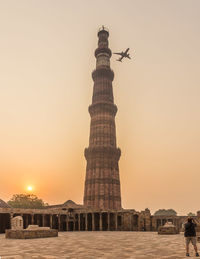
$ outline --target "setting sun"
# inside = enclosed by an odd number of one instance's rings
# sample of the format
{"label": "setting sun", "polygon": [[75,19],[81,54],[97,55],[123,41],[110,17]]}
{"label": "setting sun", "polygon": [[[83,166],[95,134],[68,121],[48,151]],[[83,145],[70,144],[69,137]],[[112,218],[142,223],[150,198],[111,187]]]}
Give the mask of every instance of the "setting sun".
{"label": "setting sun", "polygon": [[32,191],[33,189],[33,187],[32,186],[28,186],[27,189],[28,191]]}

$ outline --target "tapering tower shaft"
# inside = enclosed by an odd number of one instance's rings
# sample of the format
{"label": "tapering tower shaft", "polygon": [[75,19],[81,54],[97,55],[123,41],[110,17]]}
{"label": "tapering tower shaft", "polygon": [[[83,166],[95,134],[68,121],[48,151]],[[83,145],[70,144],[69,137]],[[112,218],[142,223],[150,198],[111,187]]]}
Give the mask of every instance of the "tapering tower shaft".
{"label": "tapering tower shaft", "polygon": [[115,116],[117,112],[117,108],[114,102],[112,84],[114,74],[110,67],[110,63],[111,51],[108,47],[108,41],[109,33],[104,27],[98,32],[98,47],[95,51],[96,63],[96,69],[93,71],[92,76],[94,82],[92,103],[89,107],[89,111],[91,118],[90,130],[89,147],[85,149],[85,157],[87,161],[84,196],[84,205],[90,207],[104,209],[121,209],[121,203],[120,184],[118,163],[121,153],[120,149],[116,145],[116,139]]}

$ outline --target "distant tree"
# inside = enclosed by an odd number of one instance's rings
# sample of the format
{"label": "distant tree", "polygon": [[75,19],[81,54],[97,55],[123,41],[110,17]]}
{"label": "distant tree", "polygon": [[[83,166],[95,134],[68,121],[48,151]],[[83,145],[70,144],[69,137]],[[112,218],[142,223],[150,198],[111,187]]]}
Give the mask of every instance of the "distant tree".
{"label": "distant tree", "polygon": [[177,212],[175,210],[171,209],[161,209],[157,210],[154,214],[156,216],[176,216],[177,214]]}
{"label": "distant tree", "polygon": [[36,195],[32,194],[15,194],[8,202],[9,205],[14,208],[33,208],[37,209],[42,208],[48,205],[46,202],[45,204],[43,200],[38,198]]}
{"label": "distant tree", "polygon": [[195,213],[189,212],[187,215],[187,216],[192,217],[192,216],[196,216]]}

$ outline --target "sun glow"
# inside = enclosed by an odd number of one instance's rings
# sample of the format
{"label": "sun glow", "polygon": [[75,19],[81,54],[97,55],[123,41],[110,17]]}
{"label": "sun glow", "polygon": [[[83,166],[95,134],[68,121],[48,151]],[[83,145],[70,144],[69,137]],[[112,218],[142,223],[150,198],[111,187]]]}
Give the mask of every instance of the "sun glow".
{"label": "sun glow", "polygon": [[32,186],[28,186],[27,189],[28,191],[32,191],[33,189],[33,187]]}

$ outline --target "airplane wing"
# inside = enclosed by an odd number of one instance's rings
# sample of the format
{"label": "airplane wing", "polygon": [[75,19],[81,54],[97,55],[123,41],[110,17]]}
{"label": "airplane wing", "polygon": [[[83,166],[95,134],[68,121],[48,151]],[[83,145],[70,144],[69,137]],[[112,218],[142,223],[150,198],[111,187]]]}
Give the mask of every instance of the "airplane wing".
{"label": "airplane wing", "polygon": [[128,47],[125,52],[126,55],[129,49]]}
{"label": "airplane wing", "polygon": [[114,53],[112,54],[122,55],[122,51],[121,53]]}
{"label": "airplane wing", "polygon": [[122,60],[124,57],[123,56],[118,59],[116,60],[122,62]]}

